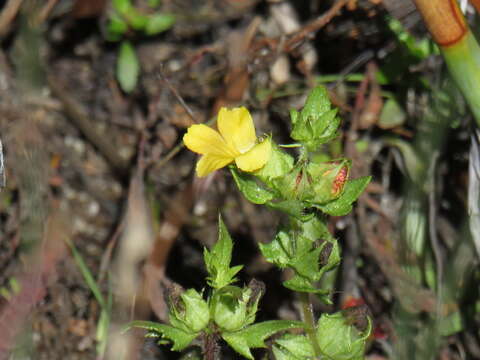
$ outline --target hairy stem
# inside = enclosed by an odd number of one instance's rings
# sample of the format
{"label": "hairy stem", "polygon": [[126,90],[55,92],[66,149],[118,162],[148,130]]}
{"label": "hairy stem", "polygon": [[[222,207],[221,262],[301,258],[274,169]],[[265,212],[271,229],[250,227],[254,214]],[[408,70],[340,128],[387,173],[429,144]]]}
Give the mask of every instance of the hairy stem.
{"label": "hairy stem", "polygon": [[305,322],[306,326],[305,330],[314,350],[315,358],[319,359],[322,353],[317,341],[315,332],[316,328],[312,308],[309,297],[309,293],[303,293],[303,292],[299,294],[302,308],[303,321]]}
{"label": "hairy stem", "polygon": [[204,339],[203,351],[205,360],[216,360],[218,351],[217,344],[217,340],[215,334],[205,334]]}

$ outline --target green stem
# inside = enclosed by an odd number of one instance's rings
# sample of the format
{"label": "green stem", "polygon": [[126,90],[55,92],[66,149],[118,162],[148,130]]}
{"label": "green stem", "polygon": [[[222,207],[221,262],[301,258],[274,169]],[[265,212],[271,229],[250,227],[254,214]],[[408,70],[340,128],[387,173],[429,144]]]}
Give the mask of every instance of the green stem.
{"label": "green stem", "polygon": [[297,148],[302,146],[302,144],[298,143],[294,143],[292,144],[281,144],[277,145],[280,147],[287,148]]}
{"label": "green stem", "polygon": [[299,293],[302,308],[303,318],[304,323],[305,322],[306,326],[305,330],[314,350],[316,360],[319,359],[322,354],[322,352],[317,341],[315,331],[316,333],[315,321],[313,315],[312,307],[310,301],[309,297],[309,293]]}
{"label": "green stem", "polygon": [[449,70],[468,103],[478,126],[480,126],[480,89],[478,86],[480,79],[480,47],[471,31],[468,31],[463,38],[454,45],[447,47],[442,47],[441,49]]}

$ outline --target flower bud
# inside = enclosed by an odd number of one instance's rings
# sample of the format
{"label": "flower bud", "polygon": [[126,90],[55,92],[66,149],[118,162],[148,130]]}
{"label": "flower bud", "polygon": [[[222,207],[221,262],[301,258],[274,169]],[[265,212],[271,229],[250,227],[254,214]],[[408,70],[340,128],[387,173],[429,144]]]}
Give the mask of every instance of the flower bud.
{"label": "flower bud", "polygon": [[350,320],[344,316],[343,312],[338,312],[333,314],[323,314],[319,320],[317,330],[317,338],[319,346],[322,352],[326,357],[334,359],[363,359],[365,350],[366,342],[372,330],[371,320],[367,318],[365,326],[360,332],[353,324],[349,323]]}
{"label": "flower bud", "polygon": [[254,322],[257,309],[258,302],[263,292],[259,282],[251,282],[249,286],[243,289],[233,286],[229,286],[225,288],[214,297],[212,302],[211,309],[215,323],[223,330],[230,331],[236,331]]}
{"label": "flower bud", "polygon": [[308,167],[308,171],[314,181],[312,185],[315,191],[315,195],[312,201],[313,203],[324,204],[337,198],[342,194],[344,186],[348,178],[350,163],[346,160],[337,161],[324,163],[310,163]]}
{"label": "flower bud", "polygon": [[171,303],[170,310],[170,321],[173,326],[177,327],[189,332],[199,332],[208,325],[210,318],[209,308],[207,302],[202,297],[202,295],[193,289],[189,289],[180,295],[179,300]]}
{"label": "flower bud", "polygon": [[248,295],[244,294],[240,288],[234,287],[228,287],[227,291],[223,291],[214,298],[213,313],[213,317],[215,322],[221,329],[229,331],[234,331],[242,328],[245,323],[247,315],[247,309]]}
{"label": "flower bud", "polygon": [[298,164],[290,171],[282,177],[278,179],[276,183],[276,187],[281,193],[284,199],[293,200],[291,199],[299,200],[303,201],[309,199],[314,195],[312,185],[311,186],[312,180],[310,175],[307,171],[304,163]]}

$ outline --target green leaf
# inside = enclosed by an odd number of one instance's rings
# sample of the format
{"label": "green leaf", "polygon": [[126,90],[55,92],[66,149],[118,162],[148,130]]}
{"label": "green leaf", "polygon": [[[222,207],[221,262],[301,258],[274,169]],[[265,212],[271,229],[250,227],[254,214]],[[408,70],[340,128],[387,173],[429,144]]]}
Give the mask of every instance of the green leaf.
{"label": "green leaf", "polygon": [[259,247],[263,255],[267,261],[276,265],[282,268],[286,267],[290,261],[291,255],[293,251],[289,237],[288,232],[281,230],[277,234],[273,240],[269,243],[265,244],[260,243]]}
{"label": "green leaf", "polygon": [[10,279],[9,277],[9,284],[10,288],[13,293],[13,294],[17,295],[19,294],[21,290],[21,286],[17,279],[15,277],[11,277]]}
{"label": "green leaf", "polygon": [[312,282],[308,279],[302,276],[295,274],[292,278],[288,280],[283,282],[283,285],[287,288],[294,291],[312,293],[318,295],[322,301],[323,301],[327,304],[332,304],[331,300],[325,296],[329,294],[329,290],[318,289],[313,286]]}
{"label": "green leaf", "polygon": [[113,0],[112,3],[113,7],[117,12],[121,14],[125,14],[129,12],[130,11],[132,7],[131,0]]}
{"label": "green leaf", "polygon": [[366,176],[368,177],[364,177],[348,181],[345,185],[343,194],[339,198],[328,203],[323,205],[317,204],[312,204],[323,212],[330,215],[335,216],[342,216],[348,214],[352,209],[352,203],[357,200],[368,184],[371,180],[371,176]]}
{"label": "green leaf", "polygon": [[317,340],[322,353],[329,358],[337,360],[363,360],[364,356],[366,341],[370,334],[371,330],[371,320],[369,319],[369,327],[363,334],[352,325],[350,326],[341,312],[332,314],[322,314],[319,320],[317,328]]}
{"label": "green leaf", "polygon": [[313,213],[305,213],[306,204],[299,200],[285,200],[283,201],[269,201],[266,205],[271,208],[277,210],[281,211],[302,221],[307,221],[316,215]]}
{"label": "green leaf", "polygon": [[122,35],[126,33],[128,30],[128,25],[124,19],[120,16],[119,16],[115,14],[110,17],[110,18],[107,25],[106,32],[106,37],[108,41],[118,41],[120,40]]}
{"label": "green leaf", "polygon": [[174,15],[170,14],[156,14],[149,17],[145,25],[144,31],[146,35],[155,35],[159,33],[163,32],[171,28],[174,24],[176,19]]}
{"label": "green leaf", "polygon": [[69,240],[66,241],[70,248],[75,261],[85,281],[92,292],[97,301],[100,305],[102,309],[108,310],[108,307],[98,285],[83,258],[76,248],[74,244]]}
{"label": "green leaf", "polygon": [[139,75],[140,69],[140,65],[138,60],[134,48],[129,41],[122,42],[118,56],[116,75],[121,87],[125,92],[129,93],[136,87]]}
{"label": "green leaf", "polygon": [[110,329],[109,330],[110,324],[110,312],[105,309],[101,309],[100,316],[97,325],[96,335],[95,339],[97,342],[96,350],[99,355],[103,357],[105,353],[108,343],[108,337]]}
{"label": "green leaf", "polygon": [[272,351],[274,355],[274,359],[277,360],[310,360],[313,358],[309,357],[310,358],[300,357],[296,356],[284,349],[277,346],[273,346]]}
{"label": "green leaf", "polygon": [[313,348],[310,342],[307,337],[302,335],[284,334],[282,337],[276,340],[276,344],[273,348],[273,350],[276,360],[282,360],[299,359],[303,360],[312,359],[315,355]]}
{"label": "green leaf", "polygon": [[282,320],[273,320],[255,324],[235,332],[225,332],[221,334],[222,338],[236,351],[243,356],[249,359],[254,359],[249,348],[265,348],[265,339],[280,331],[295,328],[303,328],[304,326],[303,322]]}
{"label": "green leaf", "polygon": [[405,46],[411,56],[413,56],[419,60],[424,59],[434,54],[439,54],[439,49],[435,45],[430,39],[424,38],[422,40],[418,40],[407,31],[403,26],[401,22],[394,18],[390,18],[387,22],[388,26],[392,32],[396,35],[398,41]]}
{"label": "green leaf", "polygon": [[[336,117],[337,109],[335,109],[330,111],[325,114],[318,120],[317,120],[316,124],[319,124],[314,128],[315,136],[316,136],[315,143],[315,147],[318,147],[318,145],[324,144],[332,140],[338,136],[337,130],[340,124],[340,118]],[[325,127],[319,125],[323,122],[327,124]]]}
{"label": "green leaf", "polygon": [[288,173],[292,169],[293,165],[294,158],[280,148],[272,140],[272,152],[270,158],[263,168],[253,173],[253,174],[271,187],[274,187],[270,180],[281,177]]}
{"label": "green leaf", "polygon": [[207,280],[211,287],[218,289],[228,285],[236,280],[234,277],[241,269],[241,265],[230,268],[231,256],[232,256],[233,242],[229,234],[227,229],[220,216],[219,217],[219,233],[218,240],[212,248],[210,252],[205,247],[204,252],[204,259],[209,276]]}
{"label": "green leaf", "polygon": [[129,9],[128,13],[124,14],[127,20],[129,25],[135,30],[144,30],[149,20],[149,16],[145,15],[133,7]]}
{"label": "green leaf", "polygon": [[238,171],[235,168],[231,167],[230,170],[237,186],[240,191],[245,196],[247,200],[255,204],[264,204],[274,198],[274,194],[269,190],[262,187],[258,184],[256,179],[252,176]]}
{"label": "green leaf", "polygon": [[326,88],[322,86],[318,86],[312,90],[308,97],[305,105],[300,113],[293,109],[290,114],[293,126],[291,136],[295,140],[300,142],[306,146],[308,150],[313,151],[317,149],[320,145],[329,141],[337,136],[337,129],[341,121],[336,117],[337,109],[331,109],[331,105]]}
{"label": "green leaf", "polygon": [[399,104],[394,98],[389,98],[386,102],[382,109],[379,119],[378,126],[383,129],[390,129],[401,125],[405,123],[407,117],[405,112]]}
{"label": "green leaf", "polygon": [[436,326],[442,336],[450,336],[463,330],[464,328],[464,322],[462,318],[461,312],[456,311],[438,319],[438,324]]}
{"label": "green leaf", "polygon": [[[323,248],[317,248],[311,251],[301,252],[297,251],[294,259],[292,259],[291,265],[296,271],[301,276],[306,278],[311,281],[319,281],[321,274],[319,270],[319,255],[322,249]],[[303,236],[297,237],[297,241]]]}
{"label": "green leaf", "polygon": [[[317,118],[331,109],[331,104],[328,95],[327,89],[323,86],[316,86],[310,93],[307,98],[305,105],[300,114],[301,117],[308,118],[310,117],[314,119]],[[296,125],[296,121],[294,121],[294,125]],[[301,121],[303,119],[297,119]]]}
{"label": "green leaf", "polygon": [[128,324],[124,327],[123,332],[125,332],[133,328],[141,328],[149,330],[149,331],[161,334],[162,338],[167,339],[173,343],[172,348],[173,351],[180,351],[184,349],[197,337],[198,333],[188,333],[182,330],[176,328],[169,325],[148,321],[133,321]]}
{"label": "green leaf", "polygon": [[333,240],[333,236],[330,233],[327,226],[326,221],[322,215],[316,213],[316,216],[312,218],[307,221],[295,222],[295,225],[299,230],[304,237],[308,238],[312,242],[319,239]]}

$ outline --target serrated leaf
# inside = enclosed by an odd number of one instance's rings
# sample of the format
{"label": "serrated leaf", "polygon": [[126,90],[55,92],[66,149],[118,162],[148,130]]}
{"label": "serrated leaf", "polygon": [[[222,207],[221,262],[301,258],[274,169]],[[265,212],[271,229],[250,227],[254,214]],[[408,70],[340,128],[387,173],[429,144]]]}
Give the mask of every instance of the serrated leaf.
{"label": "serrated leaf", "polygon": [[275,360],[311,360],[311,358],[306,358],[298,357],[294,355],[286,350],[277,346],[273,346],[272,350],[274,357]]}
{"label": "serrated leaf", "polygon": [[281,211],[302,221],[307,221],[316,215],[313,213],[305,213],[306,204],[299,200],[284,200],[282,201],[270,201],[266,203],[267,206],[273,209]]}
{"label": "serrated leaf", "polygon": [[147,35],[155,35],[159,33],[163,32],[171,28],[174,24],[176,19],[174,15],[170,14],[165,14],[156,14],[149,17],[145,26],[144,30]]}
{"label": "serrated leaf", "polygon": [[116,74],[117,78],[122,89],[123,90],[128,93],[132,91],[136,87],[140,71],[140,65],[134,49],[130,42],[125,41],[121,44],[118,56]]}
{"label": "serrated leaf", "polygon": [[319,255],[322,249],[321,248],[317,248],[313,250],[308,252],[297,252],[295,258],[290,262],[291,267],[295,269],[298,274],[306,278],[310,281],[318,281],[321,275],[319,271]]}
{"label": "serrated leaf", "polygon": [[222,338],[236,351],[243,356],[249,359],[254,359],[250,351],[251,348],[263,348],[267,346],[264,344],[265,339],[280,331],[296,328],[303,328],[304,326],[303,322],[282,320],[273,320],[255,324],[238,331],[229,333],[222,333]]}
{"label": "serrated leaf", "polygon": [[318,215],[312,218],[307,221],[297,222],[296,224],[300,230],[302,235],[307,238],[312,242],[319,239],[332,240],[333,238],[329,231],[325,220],[322,216],[318,214]]}
{"label": "serrated leaf", "polygon": [[291,117],[293,126],[291,136],[295,140],[300,142],[310,150],[312,151],[337,136],[337,131],[340,121],[336,116],[337,110],[331,109],[331,105],[326,88],[320,85],[312,90],[308,97],[304,107],[300,113],[294,110],[291,111]]}
{"label": "serrated leaf", "polygon": [[258,184],[256,180],[253,176],[238,172],[237,170],[232,167],[230,169],[236,184],[238,188],[246,198],[249,201],[255,204],[264,204],[274,198],[274,195],[271,191],[264,188]]}
{"label": "serrated leaf", "polygon": [[331,125],[339,124],[339,120],[336,116],[339,109],[330,109],[324,113],[316,119],[316,121],[312,122],[312,128],[315,135],[318,141],[321,137],[322,138],[330,136],[335,132],[337,127]]}
{"label": "serrated leaf", "polygon": [[357,200],[368,184],[371,180],[371,176],[364,177],[348,181],[345,185],[343,194],[339,198],[328,203],[323,205],[312,204],[323,212],[330,215],[335,216],[340,216],[347,215],[352,209],[352,203]]}
{"label": "serrated leaf", "polygon": [[280,338],[276,340],[276,345],[273,349],[275,354],[275,349],[277,345],[283,350],[287,350],[282,354],[287,354],[291,357],[280,357],[280,359],[276,356],[276,360],[287,359],[292,359],[292,357],[295,359],[312,359],[315,355],[313,348],[310,342],[306,336],[301,335],[285,334]]}
{"label": "serrated leaf", "polygon": [[123,333],[133,328],[141,328],[161,334],[163,338],[167,339],[173,343],[172,348],[173,351],[180,351],[184,349],[196,338],[198,334],[192,333],[188,333],[182,330],[176,328],[169,325],[148,321],[133,321],[124,326]]}
{"label": "serrated leaf", "polygon": [[228,285],[235,280],[234,277],[243,266],[240,265],[230,268],[231,257],[232,257],[233,242],[220,215],[219,218],[219,227],[218,240],[209,252],[205,247],[204,252],[204,259],[209,276],[207,280],[211,287],[218,289]]}
{"label": "serrated leaf", "polygon": [[260,243],[259,247],[263,255],[267,261],[273,263],[281,268],[286,267],[289,263],[291,256],[292,251],[291,247],[288,233],[284,231],[280,231],[270,243],[264,244]]}
{"label": "serrated leaf", "polygon": [[308,96],[304,107],[302,110],[302,116],[313,117],[317,117],[321,115],[330,110],[331,106],[327,90],[324,86],[318,86],[313,89]]}
{"label": "serrated leaf", "polygon": [[328,298],[324,298],[324,296],[329,294],[329,290],[318,289],[313,286],[311,281],[304,277],[297,274],[295,274],[292,278],[288,280],[283,282],[284,286],[294,291],[312,293],[320,296],[323,301],[328,304],[331,304],[331,302]]}

